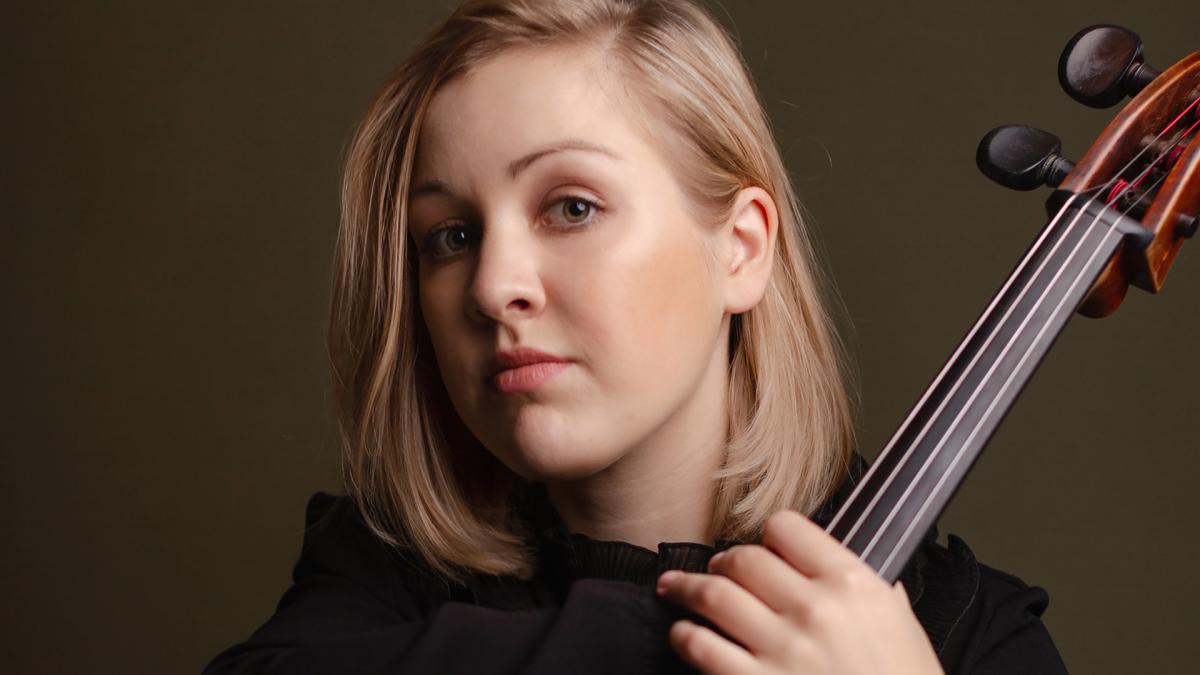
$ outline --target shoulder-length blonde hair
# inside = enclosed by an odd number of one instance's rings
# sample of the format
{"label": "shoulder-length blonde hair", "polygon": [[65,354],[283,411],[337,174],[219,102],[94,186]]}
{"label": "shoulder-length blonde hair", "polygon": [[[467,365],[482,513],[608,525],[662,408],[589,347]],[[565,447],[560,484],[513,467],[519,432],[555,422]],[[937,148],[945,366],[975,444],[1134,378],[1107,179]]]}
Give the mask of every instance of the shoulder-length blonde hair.
{"label": "shoulder-length blonde hair", "polygon": [[729,351],[729,434],[725,464],[717,474],[717,507],[710,531],[730,539],[751,540],[760,536],[764,520],[776,510],[793,509],[810,514],[827,498],[846,471],[854,445],[848,361],[823,298],[824,284],[794,192],[755,88],[736,45],[705,10],[688,0],[473,0],[460,5],[389,77],[358,127],[346,157],[329,332],[333,390],[342,440],[345,483],[369,527],[386,543],[409,548],[436,573],[456,581],[471,573],[528,576],[533,570],[521,525],[506,506],[522,482],[479,444],[457,418],[438,374],[416,295],[415,257],[408,237],[406,204],[419,132],[431,99],[441,86],[510,47],[582,45],[600,49],[634,96],[642,120],[668,148],[674,171],[704,225],[728,221],[739,189],[756,184],[772,194],[779,207],[779,226],[771,279],[759,305],[731,319]]}

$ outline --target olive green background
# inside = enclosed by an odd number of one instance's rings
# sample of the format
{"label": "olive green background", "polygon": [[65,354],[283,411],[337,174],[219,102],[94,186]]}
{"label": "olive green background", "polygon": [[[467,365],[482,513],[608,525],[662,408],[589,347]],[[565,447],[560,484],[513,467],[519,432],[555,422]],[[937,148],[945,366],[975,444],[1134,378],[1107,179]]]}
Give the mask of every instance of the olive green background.
{"label": "olive green background", "polygon": [[[299,551],[305,500],[315,489],[340,490],[336,436],[330,415],[323,341],[342,149],[376,87],[450,5],[446,3],[53,3],[10,8],[1,33],[3,171],[0,270],[4,280],[3,503],[4,662],[6,673],[196,673],[217,651],[245,637],[270,615]],[[1195,0],[1149,3],[1102,1],[1084,4],[853,3],[731,2],[714,10],[737,33],[849,311],[864,393],[861,447],[874,456],[1044,223],[1041,194],[1018,194],[988,183],[973,167],[974,147],[983,133],[999,123],[1026,122],[1059,133],[1069,154],[1080,156],[1114,112],[1081,108],[1060,92],[1053,72],[1059,51],[1071,33],[1092,22],[1122,22],[1144,36],[1150,61],[1162,67],[1197,49]],[[1046,621],[1073,673],[1185,672],[1193,666],[1196,605],[1193,479],[1198,470],[1194,384],[1200,376],[1200,248],[1185,247],[1160,297],[1136,290],[1110,319],[1072,321],[942,520],[942,528],[965,537],[980,559],[1051,591]]]}

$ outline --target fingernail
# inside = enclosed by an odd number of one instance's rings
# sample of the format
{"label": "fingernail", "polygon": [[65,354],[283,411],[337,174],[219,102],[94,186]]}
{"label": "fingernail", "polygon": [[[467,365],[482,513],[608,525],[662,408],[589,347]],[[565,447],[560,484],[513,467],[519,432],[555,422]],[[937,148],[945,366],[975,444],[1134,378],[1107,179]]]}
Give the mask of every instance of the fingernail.
{"label": "fingernail", "polygon": [[712,556],[709,561],[709,566],[710,568],[718,562],[718,560],[726,553],[723,551],[721,551]]}
{"label": "fingernail", "polygon": [[672,582],[679,574],[679,572],[672,570],[664,573],[658,578],[656,589],[658,593],[663,593]]}

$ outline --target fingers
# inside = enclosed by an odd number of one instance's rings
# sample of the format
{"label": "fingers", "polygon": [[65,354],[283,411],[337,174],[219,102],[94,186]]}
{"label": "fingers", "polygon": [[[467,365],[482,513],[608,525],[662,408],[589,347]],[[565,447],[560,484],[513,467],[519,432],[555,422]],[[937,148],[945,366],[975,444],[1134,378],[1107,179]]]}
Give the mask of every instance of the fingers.
{"label": "fingers", "polygon": [[706,627],[700,626],[688,620],[680,620],[673,624],[668,635],[670,644],[686,662],[705,673],[711,675],[729,675],[754,672],[757,667],[757,663],[753,656],[741,647],[730,642]]}
{"label": "fingers", "polygon": [[737,545],[715,556],[709,563],[710,573],[726,576],[749,591],[775,612],[786,615],[793,615],[805,606],[805,596],[811,592],[812,582],[801,574],[790,564],[772,551],[762,546],[752,545]]}
{"label": "fingers", "polygon": [[751,651],[756,652],[770,648],[781,631],[781,618],[758,598],[729,578],[719,575],[670,571],[659,577],[658,592],[665,599],[685,607],[707,618],[732,638]]}
{"label": "fingers", "polygon": [[773,551],[803,574],[811,577],[834,576],[847,570],[865,567],[864,563],[854,554],[817,525],[798,512],[790,510],[782,510],[771,515],[764,524],[763,545]]}

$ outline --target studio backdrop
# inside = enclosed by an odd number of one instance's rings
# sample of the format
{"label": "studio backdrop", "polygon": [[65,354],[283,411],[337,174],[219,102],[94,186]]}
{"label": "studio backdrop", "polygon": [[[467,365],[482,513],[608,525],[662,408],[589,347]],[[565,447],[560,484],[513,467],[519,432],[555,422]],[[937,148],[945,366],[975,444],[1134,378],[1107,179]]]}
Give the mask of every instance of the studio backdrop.
{"label": "studio backdrop", "polygon": [[[0,203],[0,274],[4,276],[3,509],[0,572],[6,582],[2,661],[12,673],[189,673],[257,627],[274,609],[299,551],[306,499],[314,490],[342,491],[324,345],[341,160],[354,125],[391,68],[451,9],[451,2],[43,3],[6,11],[2,44],[4,169]],[[1116,22],[1140,33],[1148,60],[1161,69],[1199,49],[1200,6],[1192,0],[1082,3],[829,3],[759,0],[708,5],[739,42],[847,310],[844,331],[859,367],[863,406],[858,435],[863,454],[875,456],[1044,224],[1046,191],[1019,194],[989,182],[974,166],[980,136],[999,124],[1027,123],[1058,134],[1069,157],[1081,156],[1116,112],[1084,108],[1061,93],[1054,69],[1065,40],[1087,24]],[[1048,589],[1051,601],[1044,618],[1072,673],[1183,673],[1193,669],[1197,606],[1194,483],[1199,476],[1200,244],[1184,246],[1161,295],[1132,290],[1119,311],[1105,320],[1073,319],[941,519],[939,531],[965,537],[980,560]]]}

